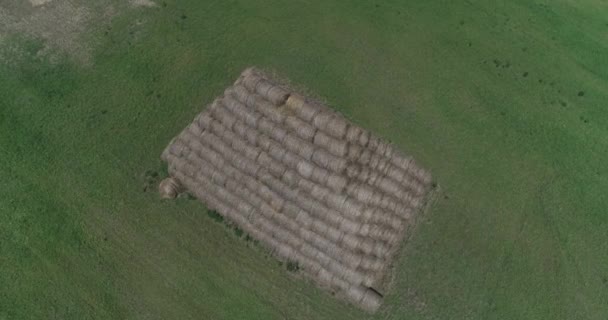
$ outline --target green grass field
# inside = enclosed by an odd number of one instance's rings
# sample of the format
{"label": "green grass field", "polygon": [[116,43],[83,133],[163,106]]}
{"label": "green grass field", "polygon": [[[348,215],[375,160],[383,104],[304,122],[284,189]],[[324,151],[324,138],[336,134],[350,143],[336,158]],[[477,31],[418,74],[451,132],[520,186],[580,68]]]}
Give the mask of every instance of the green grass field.
{"label": "green grass field", "polygon": [[[0,319],[608,319],[608,304],[608,6],[605,0],[555,1],[233,1],[157,0],[157,7],[128,8],[108,19],[92,20],[77,41],[90,47],[88,63],[59,48],[47,55],[38,54],[49,42],[24,33],[0,30],[0,266]],[[389,139],[431,171],[439,185],[436,200],[397,259],[395,282],[378,314],[368,315],[330,296],[268,257],[264,250],[206,214],[203,205],[194,200],[160,201],[155,184],[164,170],[159,158],[162,148],[249,65],[272,69],[324,98],[353,121]],[[102,12],[100,4],[90,5],[92,12]],[[25,9],[3,5],[18,14]]]}

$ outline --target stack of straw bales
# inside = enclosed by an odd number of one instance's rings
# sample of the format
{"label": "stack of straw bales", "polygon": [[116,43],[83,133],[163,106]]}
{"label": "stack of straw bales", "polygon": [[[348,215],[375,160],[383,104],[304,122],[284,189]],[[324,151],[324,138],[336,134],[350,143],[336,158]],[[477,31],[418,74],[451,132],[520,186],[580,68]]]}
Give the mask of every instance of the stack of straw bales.
{"label": "stack of straw bales", "polygon": [[404,155],[384,140],[357,126],[326,106],[309,100],[287,88],[279,85],[263,72],[255,68],[247,68],[235,82],[168,145],[161,156],[168,164],[170,177],[160,185],[162,197],[172,198],[185,189],[266,246],[278,259],[297,262],[303,272],[318,285],[334,292],[363,309],[374,312],[382,303],[383,282],[396,252],[423,203],[430,188],[431,176],[410,157]]}

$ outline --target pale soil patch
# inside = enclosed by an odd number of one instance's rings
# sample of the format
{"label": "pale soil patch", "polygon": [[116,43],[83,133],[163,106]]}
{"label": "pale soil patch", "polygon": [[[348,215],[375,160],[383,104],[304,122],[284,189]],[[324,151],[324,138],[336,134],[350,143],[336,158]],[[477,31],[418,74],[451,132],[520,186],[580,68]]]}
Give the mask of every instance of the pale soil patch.
{"label": "pale soil patch", "polygon": [[52,1],[53,0],[29,0],[32,5],[33,6],[35,7],[43,5]]}
{"label": "pale soil patch", "polygon": [[154,7],[158,5],[154,2],[150,0],[130,0],[131,5],[134,6],[138,7],[142,6],[147,7]]}
{"label": "pale soil patch", "polygon": [[[109,23],[121,11],[130,7],[152,7],[157,5],[151,0],[130,0],[120,4],[107,0],[96,0],[96,2],[90,2],[83,0],[61,0],[57,1],[49,0],[0,0],[0,38],[11,36],[23,37],[41,40],[44,45],[36,54],[48,58],[51,62],[56,61],[60,56],[65,55],[78,64],[87,66],[92,64],[92,47],[94,40],[90,35],[92,30]],[[4,41],[4,45],[0,49],[0,61],[6,61],[8,57],[2,57],[2,50],[8,50],[7,45],[8,41]]]}
{"label": "pale soil patch", "polygon": [[[37,53],[40,55],[49,55],[52,51],[56,51],[66,54],[81,64],[88,65],[91,59],[91,54],[89,46],[81,39],[82,34],[87,30],[87,24],[91,17],[91,12],[86,6],[67,1],[32,0],[31,4],[37,6],[26,13],[7,10],[0,7],[0,18],[4,21],[0,25],[0,33],[6,33],[29,37],[43,40],[45,44],[44,48]],[[49,58],[55,58],[52,54]]]}

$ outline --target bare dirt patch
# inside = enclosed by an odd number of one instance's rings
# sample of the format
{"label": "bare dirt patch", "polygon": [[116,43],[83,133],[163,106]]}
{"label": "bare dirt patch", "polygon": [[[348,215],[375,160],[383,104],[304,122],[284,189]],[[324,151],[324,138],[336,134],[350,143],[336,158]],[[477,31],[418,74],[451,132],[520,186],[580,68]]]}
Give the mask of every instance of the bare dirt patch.
{"label": "bare dirt patch", "polygon": [[0,5],[0,34],[12,34],[42,40],[45,46],[37,53],[41,55],[50,55],[51,59],[56,57],[50,52],[56,51],[65,54],[82,64],[89,64],[91,59],[90,47],[80,38],[87,29],[87,24],[91,16],[91,11],[85,6],[74,2],[66,1],[30,0],[32,7],[28,10],[15,10],[9,3]]}
{"label": "bare dirt patch", "polygon": [[138,7],[154,7],[158,5],[154,2],[150,0],[130,0],[130,4],[133,6]]}
{"label": "bare dirt patch", "polygon": [[48,3],[52,1],[53,0],[29,0],[32,5],[32,6],[37,7],[35,6],[40,6]]}

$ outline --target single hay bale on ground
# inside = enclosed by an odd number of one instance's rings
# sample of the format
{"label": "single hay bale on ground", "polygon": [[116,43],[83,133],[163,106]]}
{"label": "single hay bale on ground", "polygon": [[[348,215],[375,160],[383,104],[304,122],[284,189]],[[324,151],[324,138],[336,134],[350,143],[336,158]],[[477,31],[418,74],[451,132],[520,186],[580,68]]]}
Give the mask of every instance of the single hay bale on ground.
{"label": "single hay bale on ground", "polygon": [[172,199],[176,198],[178,194],[182,192],[182,186],[180,182],[176,179],[172,177],[170,177],[161,181],[159,185],[159,191],[161,198],[166,199]]}

